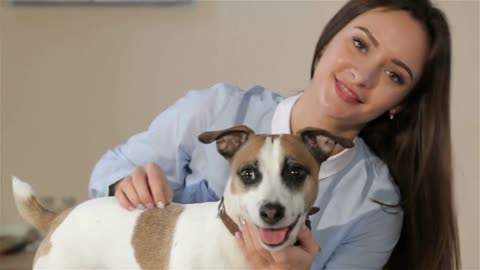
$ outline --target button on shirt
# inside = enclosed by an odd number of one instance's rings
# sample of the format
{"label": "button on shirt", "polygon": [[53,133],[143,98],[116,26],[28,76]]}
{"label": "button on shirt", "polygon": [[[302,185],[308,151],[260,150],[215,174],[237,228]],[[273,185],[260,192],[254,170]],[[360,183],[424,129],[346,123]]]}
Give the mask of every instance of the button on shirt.
{"label": "button on shirt", "polygon": [[[146,131],[133,136],[125,143],[110,150],[99,160],[94,169],[89,183],[89,195],[93,197],[108,196],[109,186],[130,173],[136,167],[152,162],[157,163],[165,173],[174,191],[173,202],[186,203],[194,203],[219,200],[223,193],[230,171],[227,161],[218,153],[214,144],[203,145],[196,138],[204,131],[225,129],[237,125],[247,125],[257,133],[286,134],[290,133],[290,119],[292,107],[301,95],[285,98],[258,85],[245,91],[233,85],[227,84],[218,84],[208,89],[191,91],[159,115],[152,123]],[[388,205],[396,205],[400,200],[400,195],[389,173],[387,166],[376,156],[370,150],[361,138],[356,138],[354,147],[343,151],[331,157],[322,164],[319,173],[319,191],[315,205],[321,210],[312,217],[312,234],[321,247],[311,269],[381,269],[388,259],[400,235],[403,213],[399,207],[386,207],[372,201],[374,199]]]}

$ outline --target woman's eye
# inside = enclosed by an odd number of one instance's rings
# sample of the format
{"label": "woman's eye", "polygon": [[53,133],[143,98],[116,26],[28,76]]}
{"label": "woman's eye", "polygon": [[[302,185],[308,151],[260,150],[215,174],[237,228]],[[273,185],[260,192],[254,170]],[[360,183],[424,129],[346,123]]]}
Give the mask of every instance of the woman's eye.
{"label": "woman's eye", "polygon": [[357,48],[363,52],[366,52],[367,50],[367,46],[361,39],[357,38],[353,38],[353,45]]}
{"label": "woman's eye", "polygon": [[403,77],[396,73],[391,71],[386,71],[387,76],[394,82],[400,85],[402,85],[404,82]]}

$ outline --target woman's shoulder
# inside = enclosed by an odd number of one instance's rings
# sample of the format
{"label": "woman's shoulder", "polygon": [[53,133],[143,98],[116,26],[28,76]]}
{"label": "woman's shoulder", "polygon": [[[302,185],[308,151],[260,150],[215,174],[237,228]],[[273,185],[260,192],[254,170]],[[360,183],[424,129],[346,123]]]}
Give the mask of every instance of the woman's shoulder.
{"label": "woman's shoulder", "polygon": [[353,172],[358,178],[358,182],[363,185],[364,190],[368,191],[368,200],[376,200],[388,204],[397,204],[400,200],[401,195],[397,186],[389,170],[388,165],[371,150],[362,138],[358,138],[356,143],[358,149],[352,165],[354,167]]}
{"label": "woman's shoulder", "polygon": [[363,162],[364,166],[372,169],[375,177],[386,180],[392,179],[386,163],[373,152],[363,139],[359,137],[356,143],[358,146],[357,154],[358,153],[357,157],[359,161]]}
{"label": "woman's shoulder", "polygon": [[247,88],[243,88],[235,84],[230,83],[226,82],[220,82],[208,88],[204,89],[193,89],[189,91],[186,96],[191,96],[197,98],[205,98],[212,99],[210,98],[221,99],[227,99],[230,101],[238,99],[239,100],[245,97],[252,97],[257,98],[263,101],[270,101],[278,103],[280,101],[284,99],[284,97],[274,91],[271,90],[259,85],[255,85]]}
{"label": "woman's shoulder", "polygon": [[254,86],[244,89],[236,85],[228,83],[218,83],[206,89],[191,90],[182,98],[175,105],[180,108],[193,119],[199,119],[204,122],[208,123],[206,128],[213,129],[219,129],[228,128],[234,125],[244,124],[255,130],[263,127],[270,126],[271,117],[278,104],[285,98],[277,93],[262,86]]}
{"label": "woman's shoulder", "polygon": [[370,150],[363,140],[360,137],[355,140],[354,154],[348,165],[334,175],[320,181],[319,207],[325,209],[323,219],[319,224],[317,229],[321,230],[329,227],[341,225],[342,228],[354,226],[363,220],[367,223],[377,219],[384,220],[392,219],[393,224],[401,224],[402,216],[402,209],[398,207],[387,207],[388,205],[395,206],[399,204],[401,198],[397,187],[393,180],[386,164]]}
{"label": "woman's shoulder", "polygon": [[326,194],[334,200],[339,200],[343,208],[349,208],[353,216],[380,207],[376,201],[391,205],[395,205],[399,203],[400,199],[400,193],[388,169],[388,166],[376,155],[371,151],[365,143],[362,138],[358,137],[355,141],[355,146],[348,151],[352,151],[351,156],[347,164],[341,165],[344,167],[335,174],[320,182],[326,192],[332,194]]}

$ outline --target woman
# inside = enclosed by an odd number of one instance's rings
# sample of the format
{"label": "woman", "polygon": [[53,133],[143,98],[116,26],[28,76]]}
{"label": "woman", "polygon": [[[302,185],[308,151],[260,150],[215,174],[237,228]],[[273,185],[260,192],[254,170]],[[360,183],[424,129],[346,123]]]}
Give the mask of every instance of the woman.
{"label": "woman", "polygon": [[[339,269],[429,269],[458,269],[460,265],[456,221],[453,209],[449,109],[450,61],[450,35],[445,16],[428,1],[410,0],[351,0],[327,24],[317,44],[311,69],[311,81],[302,94],[295,97],[284,98],[260,87],[241,92],[234,86],[219,84],[206,91],[193,91],[158,116],[147,131],[132,137],[127,143],[107,152],[97,164],[90,183],[90,196],[115,195],[126,209],[161,206],[173,201],[186,203],[219,200],[228,175],[227,165],[211,147],[200,145],[195,138],[202,131],[221,129],[240,124],[248,125],[258,133],[294,133],[303,127],[312,126],[329,130],[335,134],[356,140],[353,149],[335,149],[336,154],[323,164],[319,176],[320,190],[316,204],[322,210],[312,220],[312,233],[303,230],[299,235],[303,245],[275,253],[267,252],[259,246],[254,225],[248,223],[241,226],[238,243],[252,268]],[[317,254],[319,244],[322,250]]]}

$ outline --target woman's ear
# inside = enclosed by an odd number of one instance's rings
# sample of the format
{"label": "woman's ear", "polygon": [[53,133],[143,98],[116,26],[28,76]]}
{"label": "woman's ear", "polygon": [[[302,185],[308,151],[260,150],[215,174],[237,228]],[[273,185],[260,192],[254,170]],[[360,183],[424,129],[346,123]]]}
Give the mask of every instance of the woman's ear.
{"label": "woman's ear", "polygon": [[394,115],[402,111],[404,107],[403,104],[399,104],[401,105],[398,105],[394,107],[389,110],[389,113]]}
{"label": "woman's ear", "polygon": [[397,114],[402,111],[404,107],[402,106],[404,105],[398,105],[394,107],[387,112],[389,115],[390,120],[393,120],[396,114]]}

